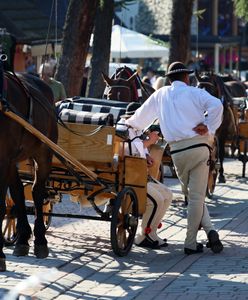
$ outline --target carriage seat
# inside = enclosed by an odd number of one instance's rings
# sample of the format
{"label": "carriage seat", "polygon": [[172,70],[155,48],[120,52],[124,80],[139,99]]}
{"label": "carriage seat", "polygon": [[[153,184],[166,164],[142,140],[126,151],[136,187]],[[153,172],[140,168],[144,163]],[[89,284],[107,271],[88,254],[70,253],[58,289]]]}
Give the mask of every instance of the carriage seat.
{"label": "carriage seat", "polygon": [[83,111],[79,111],[71,109],[64,108],[59,114],[60,119],[64,122],[76,123],[89,124],[96,125],[100,125],[113,126],[114,124],[114,119],[113,114],[109,113],[93,112]]}
{"label": "carriage seat", "polygon": [[56,105],[57,111],[58,115],[59,114],[65,109],[69,109],[77,111],[83,111],[95,113],[110,113],[113,115],[114,119],[114,124],[116,124],[119,120],[121,115],[125,114],[127,103],[116,101],[102,99],[88,98],[77,98],[73,97],[75,98],[70,98],[62,101],[60,102]]}
{"label": "carriage seat", "polygon": [[[62,103],[58,106],[59,116],[66,126],[59,126],[59,136],[58,143],[61,147],[75,158],[85,165],[94,169],[112,168],[117,164],[114,159],[116,151],[115,135],[114,118],[113,114],[109,112],[114,110],[110,105],[103,113],[98,105],[91,104],[87,105],[71,101],[67,101]],[[120,113],[121,115],[123,110],[116,108],[115,113],[116,119]],[[86,107],[87,111],[83,111]]]}

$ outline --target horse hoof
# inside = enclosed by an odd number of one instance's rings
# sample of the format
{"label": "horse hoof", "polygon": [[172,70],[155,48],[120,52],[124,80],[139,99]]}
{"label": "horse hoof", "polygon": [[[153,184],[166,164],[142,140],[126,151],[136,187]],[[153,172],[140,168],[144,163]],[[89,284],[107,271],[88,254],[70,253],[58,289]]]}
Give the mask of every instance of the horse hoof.
{"label": "horse hoof", "polygon": [[0,272],[2,272],[6,271],[6,259],[4,258],[0,258]]}
{"label": "horse hoof", "polygon": [[220,177],[219,179],[219,183],[226,183],[226,181],[224,177]]}
{"label": "horse hoof", "polygon": [[24,256],[28,255],[29,251],[29,247],[30,249],[29,245],[26,245],[16,244],[13,252],[13,255],[18,257],[20,256]]}
{"label": "horse hoof", "polygon": [[44,258],[48,257],[49,253],[49,247],[48,249],[47,245],[35,245],[34,248],[34,253],[37,258]]}

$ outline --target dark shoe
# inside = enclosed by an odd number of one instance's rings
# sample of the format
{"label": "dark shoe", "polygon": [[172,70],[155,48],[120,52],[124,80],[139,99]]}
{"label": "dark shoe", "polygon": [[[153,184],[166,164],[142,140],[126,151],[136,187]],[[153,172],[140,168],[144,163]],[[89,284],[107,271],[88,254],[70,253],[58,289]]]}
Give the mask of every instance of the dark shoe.
{"label": "dark shoe", "polygon": [[197,243],[197,247],[196,250],[188,248],[184,248],[184,252],[186,255],[190,255],[199,253],[203,253],[203,244],[199,243]]}
{"label": "dark shoe", "polygon": [[143,247],[153,249],[160,249],[160,247],[158,241],[150,241],[149,239],[145,238],[141,243],[137,244],[136,245],[140,247]]}
{"label": "dark shoe", "polygon": [[211,249],[214,253],[220,253],[223,249],[223,245],[220,240],[219,237],[218,233],[214,230],[211,230],[208,234],[208,240],[209,240],[206,245],[206,247]]}
{"label": "dark shoe", "polygon": [[166,238],[162,240],[165,242],[159,245],[161,247],[167,247],[168,246],[167,239]]}

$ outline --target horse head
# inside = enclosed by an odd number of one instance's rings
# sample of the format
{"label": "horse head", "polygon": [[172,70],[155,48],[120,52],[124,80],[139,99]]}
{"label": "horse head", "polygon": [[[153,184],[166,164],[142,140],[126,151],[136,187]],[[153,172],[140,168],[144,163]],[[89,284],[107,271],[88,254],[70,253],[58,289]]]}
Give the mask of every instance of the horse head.
{"label": "horse head", "polygon": [[217,83],[215,75],[212,72],[208,73],[204,73],[200,75],[196,69],[195,72],[195,76],[197,80],[197,87],[200,88],[204,89],[212,95],[218,98],[221,98],[221,92]]}
{"label": "horse head", "polygon": [[105,91],[105,93],[107,97],[107,99],[112,100],[116,100],[126,102],[130,102],[135,101],[133,98],[133,94],[135,86],[134,87],[134,82],[136,78],[137,74],[137,72],[135,72],[132,76],[127,79],[119,78],[114,78],[116,79],[109,78],[106,74],[102,73],[102,75],[103,79],[106,84],[107,88]]}

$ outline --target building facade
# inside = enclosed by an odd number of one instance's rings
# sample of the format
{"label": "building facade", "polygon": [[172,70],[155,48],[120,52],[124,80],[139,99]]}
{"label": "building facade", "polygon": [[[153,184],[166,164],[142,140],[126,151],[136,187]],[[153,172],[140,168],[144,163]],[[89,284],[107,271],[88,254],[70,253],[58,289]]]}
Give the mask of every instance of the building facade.
{"label": "building facade", "polygon": [[[232,0],[195,0],[194,4],[191,28],[191,51],[193,60],[201,61],[204,68],[209,69],[213,69],[217,72],[231,72],[240,69],[240,65],[242,56],[242,33],[244,29],[241,22],[234,16],[234,8]],[[132,29],[147,35],[152,35],[155,37],[168,42],[170,33],[172,5],[173,0],[142,0],[137,2],[131,17]],[[128,9],[126,12],[126,20],[128,20]],[[129,11],[133,11],[130,7]],[[118,16],[121,18],[121,14]]]}

